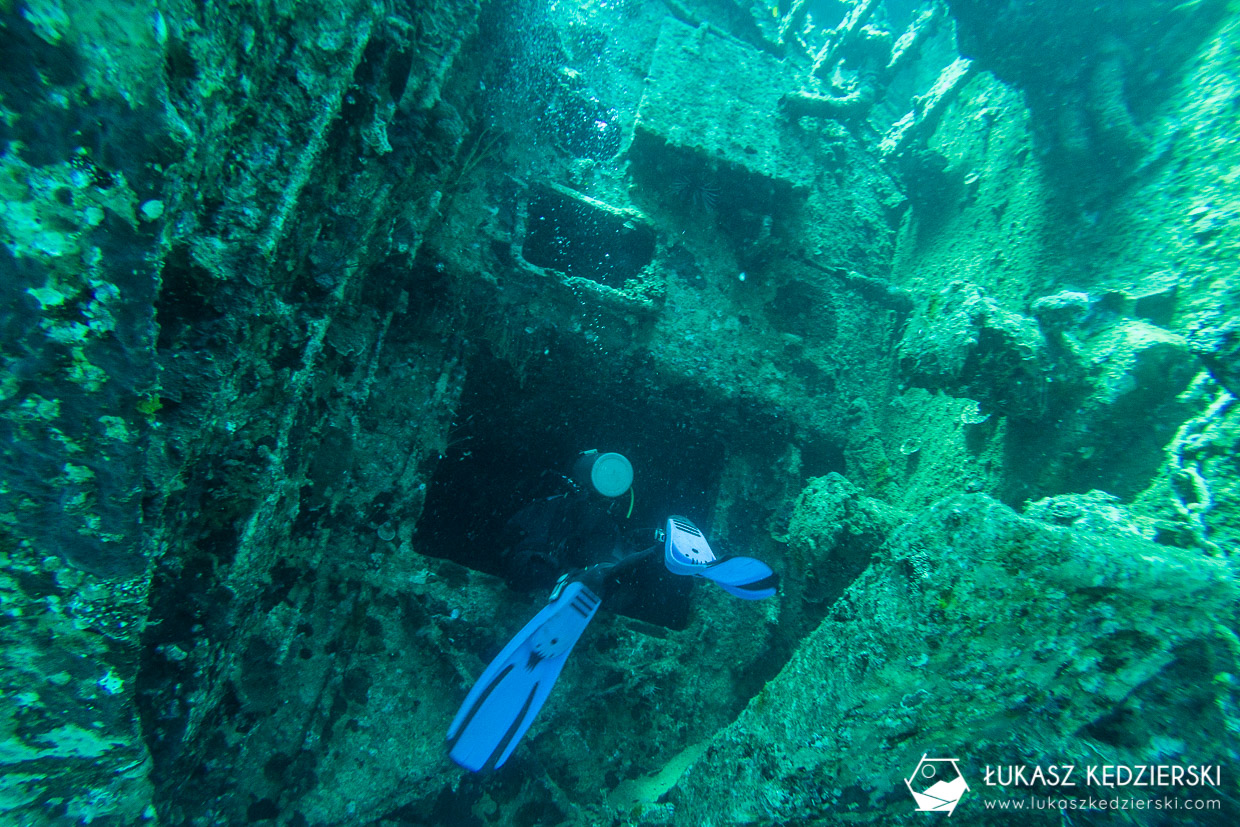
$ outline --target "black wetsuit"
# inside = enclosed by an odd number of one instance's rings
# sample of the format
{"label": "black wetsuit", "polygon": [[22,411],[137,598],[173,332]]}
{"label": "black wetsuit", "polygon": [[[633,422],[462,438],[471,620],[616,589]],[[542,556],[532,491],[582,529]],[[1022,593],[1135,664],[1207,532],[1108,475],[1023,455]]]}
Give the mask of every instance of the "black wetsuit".
{"label": "black wetsuit", "polygon": [[687,598],[691,578],[671,576],[663,564],[661,546],[647,546],[653,538],[651,531],[635,531],[624,524],[629,499],[610,500],[572,487],[564,493],[541,499],[523,508],[508,521],[501,536],[505,574],[510,585],[521,590],[548,591],[565,572],[582,581],[604,601],[608,609],[674,628],[682,628],[687,619]]}
{"label": "black wetsuit", "polygon": [[521,590],[550,588],[562,573],[576,569],[583,569],[599,563],[616,562],[636,550],[624,536],[617,518],[610,507],[619,505],[576,491],[539,500],[525,507],[509,520],[501,537],[504,547],[505,570],[510,584]]}

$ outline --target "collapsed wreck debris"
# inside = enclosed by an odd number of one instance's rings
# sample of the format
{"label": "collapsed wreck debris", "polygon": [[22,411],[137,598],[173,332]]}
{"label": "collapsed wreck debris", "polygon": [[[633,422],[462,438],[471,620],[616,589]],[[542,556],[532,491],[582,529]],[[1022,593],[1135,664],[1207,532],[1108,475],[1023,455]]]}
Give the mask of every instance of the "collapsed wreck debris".
{"label": "collapsed wreck debris", "polygon": [[[11,818],[42,827],[73,820],[367,825],[411,822],[688,823],[908,816],[889,758],[953,738],[934,708],[999,736],[961,747],[1023,754],[1012,733],[1034,732],[1054,748],[1144,760],[1178,751],[1229,762],[1213,737],[1236,729],[1234,564],[1237,442],[1235,301],[1232,95],[1238,25],[1202,26],[1212,2],[1178,5],[1159,60],[1197,72],[1177,96],[1162,97],[1129,28],[1098,48],[1068,120],[1115,118],[1115,133],[1087,124],[1089,153],[1114,148],[1129,161],[1157,118],[1194,123],[1141,193],[1119,191],[1114,210],[1061,213],[1032,131],[1052,128],[987,55],[958,56],[937,5],[906,9],[900,39],[883,2],[728,5],[675,1],[686,27],[653,3],[361,3],[282,8],[237,4],[173,11],[76,4],[73,27],[3,5],[0,141],[1,428],[7,436],[0,530],[0,710],[13,724],[1,766]],[[639,457],[637,512],[684,506],[722,547],[773,560],[784,580],[779,603],[746,608],[693,592],[674,619],[601,612],[539,728],[522,747],[528,784],[466,782],[446,764],[441,733],[489,654],[545,596],[518,592],[492,574],[499,527],[569,455],[607,441]],[[992,49],[1041,61],[1004,14],[1018,8],[1088,13],[1090,4],[960,3],[956,24],[977,6],[995,13]],[[921,152],[962,188],[921,200],[892,180],[902,158]],[[112,21],[77,25],[106,8],[141,48],[115,48]],[[819,95],[825,118],[788,116],[796,95]],[[897,126],[862,122],[907,111],[891,90],[923,89]],[[810,27],[810,13],[840,15],[836,27]]]}
{"label": "collapsed wreck debris", "polygon": [[895,42],[887,31],[864,25],[878,3],[869,0],[857,4],[842,23],[828,34],[826,42],[815,56],[809,75],[815,86],[826,84],[826,91],[812,87],[786,94],[780,102],[790,117],[822,117],[840,120],[858,120],[864,118],[878,99],[882,97],[895,74],[916,58],[922,45],[935,31],[942,17],[942,7],[936,4],[921,13]]}

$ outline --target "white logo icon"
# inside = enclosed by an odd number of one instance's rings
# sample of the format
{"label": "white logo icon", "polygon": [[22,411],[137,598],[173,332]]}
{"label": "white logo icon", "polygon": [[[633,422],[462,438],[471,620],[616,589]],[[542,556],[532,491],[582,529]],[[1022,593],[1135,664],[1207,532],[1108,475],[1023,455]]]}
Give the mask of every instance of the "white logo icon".
{"label": "white logo icon", "polygon": [[955,758],[929,758],[925,753],[913,773],[904,781],[916,802],[918,811],[945,812],[951,815],[964,792],[969,789]]}

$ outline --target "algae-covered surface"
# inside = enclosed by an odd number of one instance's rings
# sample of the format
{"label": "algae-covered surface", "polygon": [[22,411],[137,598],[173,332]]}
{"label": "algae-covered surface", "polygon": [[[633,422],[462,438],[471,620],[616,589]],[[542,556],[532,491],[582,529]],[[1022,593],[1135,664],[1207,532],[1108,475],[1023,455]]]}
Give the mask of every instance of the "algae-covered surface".
{"label": "algae-covered surface", "polygon": [[[756,0],[127,0],[0,0],[0,825],[733,825],[826,824],[1235,825],[1240,819],[1240,11],[1236,0]],[[512,756],[474,773],[446,736],[490,660],[544,607],[560,573],[599,589],[602,600]],[[716,554],[761,560],[779,578],[775,595],[754,601],[666,566],[656,530],[675,514],[699,526]],[[592,493],[580,451],[623,454],[633,472],[618,498]],[[590,569],[652,546],[631,568]],[[486,697],[526,699],[504,683]]]}

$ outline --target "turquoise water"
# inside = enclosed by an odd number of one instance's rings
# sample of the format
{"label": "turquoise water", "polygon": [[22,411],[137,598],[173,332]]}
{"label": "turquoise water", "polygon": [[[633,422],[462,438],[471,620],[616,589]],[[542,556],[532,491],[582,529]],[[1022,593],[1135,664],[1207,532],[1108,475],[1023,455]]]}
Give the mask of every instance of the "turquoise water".
{"label": "turquoise water", "polygon": [[[1077,3],[1015,0],[730,2],[724,0],[203,2],[0,0],[0,808],[7,824],[333,825],[958,823],[1235,824],[1240,658],[1234,553],[1238,535],[1237,134],[1240,16],[1226,0]],[[446,738],[509,640],[520,654],[478,733]],[[496,736],[513,748],[478,773],[455,747]],[[677,564],[670,517],[699,528],[705,545]],[[599,600],[595,615],[556,602],[561,574]],[[625,459],[598,478],[579,457],[590,449]]]}

